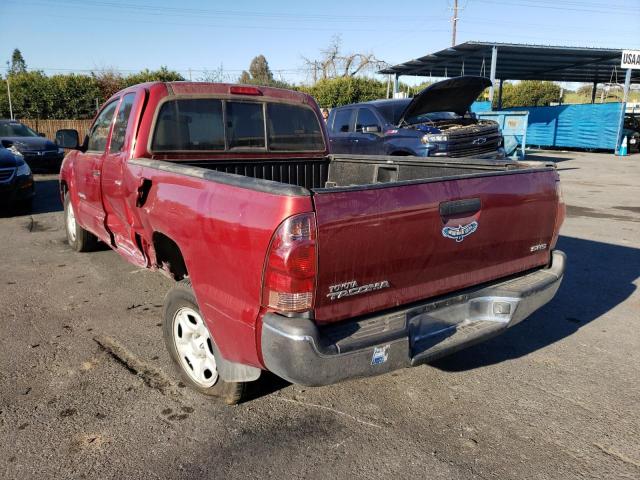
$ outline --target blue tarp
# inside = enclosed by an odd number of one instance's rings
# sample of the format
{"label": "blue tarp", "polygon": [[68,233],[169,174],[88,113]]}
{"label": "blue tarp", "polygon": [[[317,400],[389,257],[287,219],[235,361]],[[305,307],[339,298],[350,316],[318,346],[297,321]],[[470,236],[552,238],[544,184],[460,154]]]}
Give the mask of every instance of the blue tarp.
{"label": "blue tarp", "polygon": [[515,154],[515,151],[520,144],[521,148],[521,158],[525,159],[525,148],[527,141],[526,137],[528,128],[528,111],[503,111],[494,112],[490,111],[481,112],[476,112],[477,118],[496,121],[500,127],[504,138],[504,147],[507,155]]}
{"label": "blue tarp", "polygon": [[600,104],[565,105],[544,107],[517,107],[504,109],[508,111],[529,111],[527,135],[527,143],[530,145],[575,148],[586,148],[614,150],[616,145],[616,138],[624,103],[606,103]]}
{"label": "blue tarp", "polygon": [[491,110],[491,102],[487,101],[477,101],[472,104],[470,109],[472,113],[486,112]]}

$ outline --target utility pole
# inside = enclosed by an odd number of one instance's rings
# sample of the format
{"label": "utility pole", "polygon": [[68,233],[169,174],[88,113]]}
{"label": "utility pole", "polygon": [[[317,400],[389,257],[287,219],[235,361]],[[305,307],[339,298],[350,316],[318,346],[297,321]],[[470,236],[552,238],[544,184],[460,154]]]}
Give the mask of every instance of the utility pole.
{"label": "utility pole", "polygon": [[12,108],[12,104],[10,88],[10,73],[9,61],[7,61],[7,75],[6,79],[7,85],[8,99],[10,114],[10,120],[14,120]]}
{"label": "utility pole", "polygon": [[452,47],[456,45],[456,33],[458,17],[458,0],[454,0],[453,15],[451,19],[452,25],[452,43],[451,45]]}

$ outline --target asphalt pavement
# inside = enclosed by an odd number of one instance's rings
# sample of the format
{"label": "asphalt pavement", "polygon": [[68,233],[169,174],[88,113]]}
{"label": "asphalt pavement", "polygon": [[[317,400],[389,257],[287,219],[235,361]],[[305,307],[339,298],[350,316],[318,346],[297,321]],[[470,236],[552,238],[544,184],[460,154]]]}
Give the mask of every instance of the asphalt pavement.
{"label": "asphalt pavement", "polygon": [[568,213],[558,246],[568,255],[568,271],[556,298],[528,320],[492,340],[434,363],[377,377],[318,388],[296,387],[266,373],[253,387],[249,401],[230,407],[183,387],[165,349],[160,325],[162,301],[172,282],[159,274],[135,268],[109,249],[83,254],[75,253],[66,245],[56,175],[37,175],[37,197],[32,214],[0,213],[0,479],[126,478],[133,479],[267,478],[590,479],[640,479],[640,155],[620,159],[608,154],[545,152],[530,157],[558,161]]}

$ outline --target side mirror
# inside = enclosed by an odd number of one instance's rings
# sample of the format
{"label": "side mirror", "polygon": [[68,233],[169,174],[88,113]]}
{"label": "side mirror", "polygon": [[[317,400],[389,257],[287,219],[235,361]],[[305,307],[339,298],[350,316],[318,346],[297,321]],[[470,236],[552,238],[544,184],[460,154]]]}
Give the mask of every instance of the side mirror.
{"label": "side mirror", "polygon": [[79,149],[80,146],[79,141],[79,135],[77,130],[73,129],[61,129],[56,132],[56,144],[61,147],[69,149]]}
{"label": "side mirror", "polygon": [[43,133],[41,132],[38,132],[38,136],[41,137],[45,137],[47,136]]}
{"label": "side mirror", "polygon": [[381,132],[381,127],[377,125],[367,125],[369,126],[364,126],[362,129],[362,133],[376,134]]}

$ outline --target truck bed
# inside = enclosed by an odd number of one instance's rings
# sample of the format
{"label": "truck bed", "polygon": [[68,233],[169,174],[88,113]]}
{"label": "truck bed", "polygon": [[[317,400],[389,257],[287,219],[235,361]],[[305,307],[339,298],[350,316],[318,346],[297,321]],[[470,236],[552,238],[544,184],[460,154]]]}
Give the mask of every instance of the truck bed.
{"label": "truck bed", "polygon": [[[480,158],[448,159],[444,160],[392,156],[334,155],[319,158],[290,158],[279,160],[206,160],[133,160],[148,165],[152,164],[159,168],[189,175],[203,176],[206,170],[301,187],[308,190],[342,187],[349,187],[424,180],[442,180],[460,177],[490,175],[501,172],[553,166],[539,162],[525,163],[508,160],[491,160]],[[231,176],[209,176],[211,180],[233,181]],[[277,185],[271,185],[277,190]],[[187,169],[181,167],[192,167]]]}

